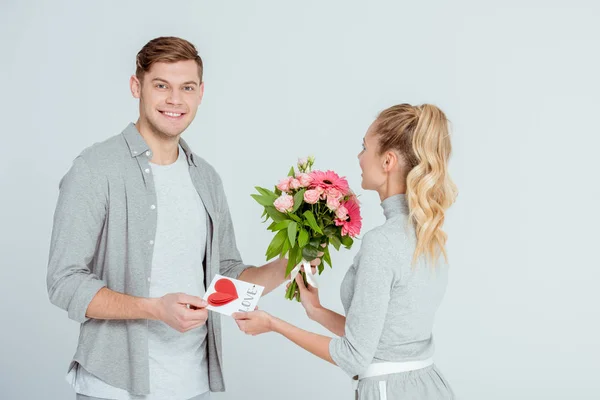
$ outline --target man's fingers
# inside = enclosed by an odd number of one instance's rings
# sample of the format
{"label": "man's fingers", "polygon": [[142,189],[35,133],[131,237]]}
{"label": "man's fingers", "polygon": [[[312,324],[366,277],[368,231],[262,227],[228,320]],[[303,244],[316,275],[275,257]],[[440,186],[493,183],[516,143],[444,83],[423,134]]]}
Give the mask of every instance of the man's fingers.
{"label": "man's fingers", "polygon": [[196,296],[192,296],[184,293],[179,293],[177,296],[177,302],[181,304],[189,304],[191,309],[192,306],[196,308],[204,308],[208,305],[206,301],[201,298]]}
{"label": "man's fingers", "polygon": [[208,317],[208,313],[207,309],[203,308],[201,308],[196,310],[190,309],[185,309],[182,316],[185,321],[206,321]]}
{"label": "man's fingers", "polygon": [[184,331],[185,332],[195,329],[204,325],[206,323],[204,322],[196,322],[186,328]]}

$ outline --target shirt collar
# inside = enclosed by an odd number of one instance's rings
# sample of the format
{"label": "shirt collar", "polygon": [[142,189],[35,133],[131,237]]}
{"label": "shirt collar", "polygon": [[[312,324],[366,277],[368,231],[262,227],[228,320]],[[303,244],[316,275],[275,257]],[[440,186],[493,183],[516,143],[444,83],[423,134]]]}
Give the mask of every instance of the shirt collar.
{"label": "shirt collar", "polygon": [[[130,123],[122,133],[128,146],[131,157],[135,158],[144,154],[151,155],[149,146],[137,129],[134,123]],[[189,165],[197,166],[196,160],[192,151],[188,144],[180,137],[179,143],[185,153]]]}
{"label": "shirt collar", "polygon": [[409,209],[407,201],[405,194],[396,194],[398,195],[391,196],[387,198],[381,203],[384,213],[386,220],[402,214],[407,216],[409,213]]}

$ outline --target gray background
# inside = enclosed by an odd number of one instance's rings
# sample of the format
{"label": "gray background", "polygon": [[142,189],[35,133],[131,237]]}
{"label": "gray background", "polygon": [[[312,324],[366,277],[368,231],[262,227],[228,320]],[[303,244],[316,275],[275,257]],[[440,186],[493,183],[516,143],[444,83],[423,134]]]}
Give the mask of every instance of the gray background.
{"label": "gray background", "polygon": [[[225,183],[241,253],[247,263],[262,264],[270,236],[260,221],[260,208],[250,197],[254,185],[268,186],[284,175],[298,156],[315,154],[318,168],[334,169],[348,176],[351,186],[361,193],[366,231],[384,221],[376,193],[360,191],[360,173],[356,158],[364,132],[379,110],[399,102],[436,103],[452,119],[454,154],[450,170],[461,191],[457,204],[449,211],[447,223],[452,270],[449,288],[435,325],[436,361],[461,399],[600,399],[600,384],[597,379],[599,279],[598,242],[598,138],[600,5],[593,1],[496,1],[412,2],[390,1],[235,1],[174,1],[84,2],[3,0],[0,10],[1,143],[0,272],[0,399],[73,399],[73,394],[63,377],[77,342],[78,326],[48,302],[45,284],[46,261],[58,183],[80,150],[117,133],[137,117],[137,103],[129,93],[128,80],[134,69],[134,55],[149,39],[161,35],[183,36],[197,45],[206,64],[206,94],[195,121],[184,135],[194,149],[217,168]],[[213,396],[217,399],[352,399],[351,386],[343,372],[314,357],[275,334],[245,338],[230,319],[223,320],[227,393]],[[337,288],[358,247],[333,255],[334,267],[321,277],[323,304],[338,311],[342,310]],[[260,307],[303,328],[326,333],[307,319],[298,305],[284,301],[282,288],[261,300]]]}

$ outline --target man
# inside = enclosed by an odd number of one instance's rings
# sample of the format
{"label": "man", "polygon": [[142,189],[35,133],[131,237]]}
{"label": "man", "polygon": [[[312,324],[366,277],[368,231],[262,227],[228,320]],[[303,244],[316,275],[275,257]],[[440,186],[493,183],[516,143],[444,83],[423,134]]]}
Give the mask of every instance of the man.
{"label": "man", "polygon": [[221,328],[219,316],[206,310],[206,302],[201,299],[213,277],[220,274],[265,286],[265,294],[284,282],[286,260],[279,259],[259,268],[244,265],[237,250],[232,223],[221,180],[213,168],[194,153],[180,137],[193,120],[204,93],[202,61],[192,43],[176,37],[161,37],[148,42],[138,54],[136,73],[130,80],[131,93],[139,100],[139,119],[120,134],[84,150],[61,181],[52,234],[47,279],[49,297],[52,303],[67,311],[70,318],[81,323],[79,343],[67,376],[79,399],[99,398],[118,399],[205,399],[212,392],[225,391],[222,371]]}

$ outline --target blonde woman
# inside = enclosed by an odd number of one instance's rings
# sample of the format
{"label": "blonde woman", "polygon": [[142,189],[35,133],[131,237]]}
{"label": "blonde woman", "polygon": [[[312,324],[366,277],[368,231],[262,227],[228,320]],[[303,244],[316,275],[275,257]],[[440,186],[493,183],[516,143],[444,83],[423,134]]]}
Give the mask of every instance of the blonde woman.
{"label": "blonde woman", "polygon": [[340,367],[357,381],[357,398],[362,399],[453,399],[454,395],[449,385],[433,362],[434,347],[432,333],[435,313],[443,298],[447,282],[448,267],[445,247],[447,236],[442,229],[446,211],[456,198],[456,189],[447,172],[451,146],[446,116],[439,108],[428,104],[417,106],[402,104],[385,109],[373,122],[363,140],[363,148],[358,156],[362,172],[362,188],[378,192],[386,220],[384,224],[365,234],[358,252],[342,283],[341,297],[346,317],[323,307],[320,303],[317,289],[305,286],[301,278],[297,277],[302,303],[309,317],[339,337],[331,338],[302,330],[263,311],[234,314],[241,331],[254,335],[271,331],[279,333],[313,354]]}

